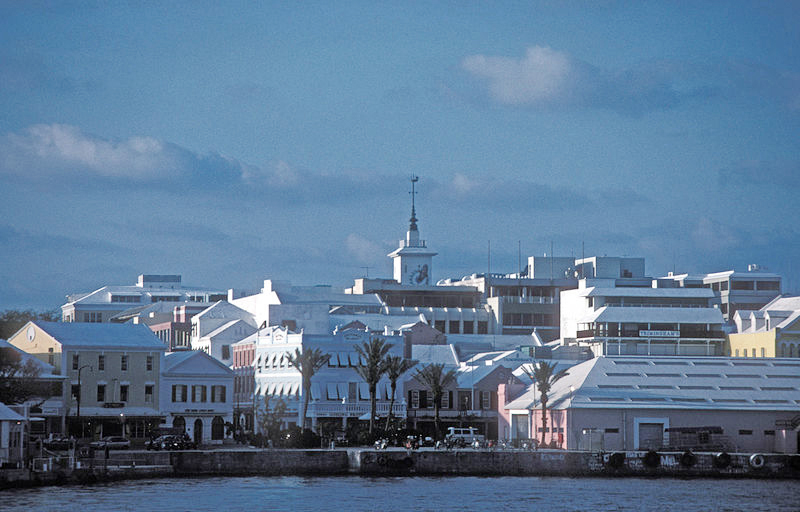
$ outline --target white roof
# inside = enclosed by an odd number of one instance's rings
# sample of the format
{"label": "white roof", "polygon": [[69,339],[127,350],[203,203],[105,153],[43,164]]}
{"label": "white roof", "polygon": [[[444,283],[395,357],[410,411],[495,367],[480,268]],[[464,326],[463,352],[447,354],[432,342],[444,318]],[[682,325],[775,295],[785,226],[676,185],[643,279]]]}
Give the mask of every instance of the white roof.
{"label": "white roof", "polygon": [[458,357],[452,345],[412,345],[412,355],[411,359],[419,361],[421,365],[434,363],[439,364],[454,365],[458,365]]}
{"label": "white roof", "polygon": [[63,346],[68,348],[83,347],[102,347],[137,348],[155,350],[165,350],[165,344],[147,326],[132,324],[47,322],[35,321],[33,323],[51,336]]}
{"label": "white roof", "polygon": [[586,293],[580,294],[587,296],[622,297],[643,297],[666,298],[710,298],[714,297],[714,292],[708,288],[667,288],[633,287],[593,287],[584,289]]}
{"label": "white roof", "polygon": [[[560,409],[572,407],[578,408],[695,409],[797,411],[800,404],[800,359],[750,359],[719,357],[652,357],[620,356],[616,357],[599,357],[569,368],[569,375],[556,382],[551,391],[548,407]],[[531,386],[522,396],[506,405],[506,409],[525,409],[534,407],[533,398],[539,398]]]}
{"label": "white roof", "polygon": [[693,324],[723,324],[722,314],[718,308],[680,308],[658,307],[612,307],[606,306],[598,309],[580,320],[579,323],[600,322],[643,323],[670,323]]}
{"label": "white roof", "polygon": [[0,403],[0,421],[27,421],[26,418],[13,411],[9,407],[2,403]]}

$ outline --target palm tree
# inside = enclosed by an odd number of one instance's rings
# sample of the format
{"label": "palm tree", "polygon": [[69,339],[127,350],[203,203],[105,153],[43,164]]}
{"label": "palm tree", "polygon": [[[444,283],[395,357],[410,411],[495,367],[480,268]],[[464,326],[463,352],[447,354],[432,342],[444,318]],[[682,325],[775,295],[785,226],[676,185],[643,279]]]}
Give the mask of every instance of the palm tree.
{"label": "palm tree", "polygon": [[305,428],[307,409],[311,390],[311,380],[314,374],[328,362],[331,356],[330,354],[324,354],[320,348],[309,349],[301,352],[300,348],[297,348],[294,354],[287,352],[287,356],[290,364],[296,368],[301,374],[302,378],[303,398],[301,418],[301,429]]}
{"label": "palm tree", "polygon": [[373,434],[374,421],[376,413],[376,391],[377,385],[385,371],[384,359],[393,345],[387,344],[383,338],[376,337],[353,347],[365,363],[354,368],[358,374],[368,385],[371,403],[371,407],[369,427],[369,433]]}
{"label": "palm tree", "polygon": [[395,395],[397,384],[397,382],[401,376],[415,365],[417,361],[406,359],[400,356],[387,355],[384,364],[385,365],[386,373],[391,385],[391,398],[388,415],[387,414],[385,430],[388,430],[393,407],[395,400]]}
{"label": "palm tree", "polygon": [[439,412],[442,398],[445,388],[456,381],[456,369],[451,369],[444,373],[444,363],[440,364],[429,364],[417,370],[414,379],[427,388],[431,392],[434,404],[436,438],[440,439],[440,417]]}
{"label": "palm tree", "polygon": [[547,428],[547,412],[548,394],[552,386],[555,382],[568,375],[568,371],[564,369],[556,373],[555,370],[557,365],[555,363],[539,362],[534,365],[532,369],[527,366],[522,366],[523,370],[536,384],[539,390],[542,407],[542,447],[545,443],[545,435]]}

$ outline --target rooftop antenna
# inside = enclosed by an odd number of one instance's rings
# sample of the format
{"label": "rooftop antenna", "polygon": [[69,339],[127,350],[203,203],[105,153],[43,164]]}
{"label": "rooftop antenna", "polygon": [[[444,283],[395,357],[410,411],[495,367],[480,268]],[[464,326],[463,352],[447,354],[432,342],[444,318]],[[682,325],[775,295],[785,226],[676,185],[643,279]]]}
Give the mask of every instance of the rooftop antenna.
{"label": "rooftop antenna", "polygon": [[359,268],[361,268],[365,270],[365,278],[368,278],[368,272],[371,267],[367,266],[363,266]]}

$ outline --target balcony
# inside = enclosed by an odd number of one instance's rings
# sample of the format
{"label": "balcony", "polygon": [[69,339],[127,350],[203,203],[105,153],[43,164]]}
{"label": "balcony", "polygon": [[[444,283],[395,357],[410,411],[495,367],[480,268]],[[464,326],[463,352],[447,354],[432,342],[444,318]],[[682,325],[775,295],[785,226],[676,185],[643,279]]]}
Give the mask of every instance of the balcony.
{"label": "balcony", "polygon": [[[313,417],[360,417],[370,413],[370,401],[351,402],[317,401],[309,403],[308,410],[308,416]],[[394,417],[406,417],[406,407],[404,403],[395,402],[391,412]],[[380,401],[376,405],[376,416],[383,417],[387,416],[389,409],[389,403]]]}

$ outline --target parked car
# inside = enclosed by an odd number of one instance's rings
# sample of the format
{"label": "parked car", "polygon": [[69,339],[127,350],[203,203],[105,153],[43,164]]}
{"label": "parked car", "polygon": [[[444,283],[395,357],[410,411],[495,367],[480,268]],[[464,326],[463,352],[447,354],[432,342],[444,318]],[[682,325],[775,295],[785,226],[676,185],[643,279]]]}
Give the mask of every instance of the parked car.
{"label": "parked car", "polygon": [[163,435],[151,440],[146,445],[147,450],[180,450],[195,449],[196,445],[188,435],[175,435],[169,434],[167,435]]}
{"label": "parked car", "polygon": [[97,441],[90,442],[90,447],[96,449],[103,449],[107,448],[111,450],[130,449],[130,440],[120,436],[106,436]]}
{"label": "parked car", "polygon": [[69,438],[62,436],[54,436],[54,437],[47,439],[42,440],[42,445],[45,449],[53,451],[65,451],[70,449],[72,442]]}

